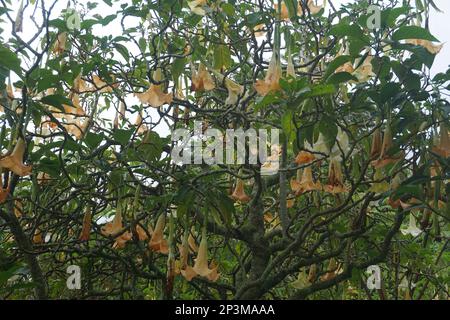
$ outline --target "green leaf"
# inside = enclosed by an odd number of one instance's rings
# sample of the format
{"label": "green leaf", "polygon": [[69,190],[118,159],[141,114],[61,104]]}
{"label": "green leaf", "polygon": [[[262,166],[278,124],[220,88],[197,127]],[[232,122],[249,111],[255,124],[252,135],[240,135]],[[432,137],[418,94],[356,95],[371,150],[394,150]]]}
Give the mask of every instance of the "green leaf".
{"label": "green leaf", "polygon": [[331,75],[335,72],[336,69],[348,62],[351,62],[352,60],[351,56],[346,55],[342,55],[340,56],[339,56],[329,63],[323,78],[325,80]]}
{"label": "green leaf", "polygon": [[229,68],[231,66],[232,62],[230,48],[229,50],[228,46],[222,45],[216,45],[214,48],[214,69],[218,70],[225,69]]}
{"label": "green leaf", "polygon": [[129,143],[132,135],[134,131],[134,129],[125,130],[123,129],[117,129],[113,134],[113,136],[114,140],[118,142],[122,145],[125,145]]}
{"label": "green leaf", "polygon": [[90,132],[88,132],[85,137],[84,140],[84,141],[88,147],[92,150],[98,147],[103,140],[104,138],[104,134],[98,134]]}
{"label": "green leaf", "polygon": [[290,20],[291,19],[296,17],[297,15],[298,4],[297,0],[285,0],[284,2],[286,5],[288,12]]}
{"label": "green leaf", "polygon": [[358,81],[358,79],[354,76],[347,72],[341,72],[334,74],[327,80],[327,84],[338,84],[350,81]]}
{"label": "green leaf", "polygon": [[21,63],[20,59],[18,58],[16,54],[7,48],[1,45],[0,46],[0,65],[8,70],[11,70],[15,72],[18,76],[21,76],[22,72],[20,67]]}
{"label": "green leaf", "polygon": [[41,103],[44,104],[56,107],[62,111],[64,111],[64,104],[66,105],[73,106],[72,101],[66,97],[65,97],[61,95],[49,95],[47,96],[46,96],[41,99]]}
{"label": "green leaf", "polygon": [[392,36],[393,41],[398,41],[406,39],[419,39],[431,41],[436,42],[440,41],[434,37],[428,30],[418,26],[401,26]]}

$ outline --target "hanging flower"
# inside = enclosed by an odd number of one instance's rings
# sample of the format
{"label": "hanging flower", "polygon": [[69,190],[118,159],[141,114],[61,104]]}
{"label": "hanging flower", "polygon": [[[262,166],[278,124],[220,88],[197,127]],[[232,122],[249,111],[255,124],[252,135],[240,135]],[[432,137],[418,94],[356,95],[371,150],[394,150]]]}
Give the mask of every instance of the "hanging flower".
{"label": "hanging flower", "polygon": [[101,233],[105,236],[109,237],[110,236],[114,236],[120,233],[122,233],[115,237],[115,243],[113,244],[113,248],[123,248],[127,241],[131,240],[132,234],[128,231],[123,232],[123,227],[121,210],[119,208],[116,213],[112,221],[113,222],[106,223],[101,229]]}
{"label": "hanging flower", "polygon": [[277,91],[281,89],[279,82],[281,77],[282,72],[280,63],[278,59],[276,58],[276,54],[273,54],[264,80],[257,80],[254,86],[255,89],[259,95],[264,96],[271,92]]}
{"label": "hanging flower", "polygon": [[25,141],[21,137],[17,141],[16,145],[10,155],[4,156],[0,159],[0,167],[8,169],[16,174],[20,176],[25,176],[30,175],[32,170],[32,166],[28,166],[23,164],[23,159],[26,147]]}
{"label": "hanging flower", "polygon": [[202,239],[200,243],[198,254],[196,260],[195,258],[195,263],[193,269],[197,274],[208,279],[209,280],[214,282],[218,280],[219,276],[217,271],[218,267],[215,263],[211,263],[208,267],[208,250],[206,232],[203,232]]}
{"label": "hanging flower", "polygon": [[198,92],[207,91],[213,90],[215,87],[214,79],[213,78],[206,68],[202,63],[200,63],[197,71],[195,69],[192,63],[191,65],[192,81],[191,90]]}
{"label": "hanging flower", "polygon": [[241,96],[244,90],[243,86],[242,86],[227,78],[225,80],[225,86],[228,92],[228,96],[225,102],[226,105],[233,105],[237,103],[240,94]]}
{"label": "hanging flower", "polygon": [[[163,84],[151,84],[149,89],[143,93],[136,93],[135,95],[137,96],[141,103],[145,104],[149,104],[151,107],[158,108],[165,104],[169,104],[172,102],[173,98],[172,94],[168,93],[167,94],[163,92]],[[153,78],[155,82],[160,82],[162,79],[162,75],[161,70],[159,67],[153,74]]]}
{"label": "hanging flower", "polygon": [[418,228],[416,223],[416,219],[412,213],[410,213],[409,218],[409,224],[407,228],[406,229],[402,229],[400,230],[403,235],[407,235],[409,234],[413,236],[414,237],[416,237],[422,233],[422,230]]}
{"label": "hanging flower", "polygon": [[379,158],[378,159],[371,162],[372,166],[376,168],[382,168],[392,163],[395,163],[399,161],[403,158],[403,154],[398,155],[396,156],[392,156],[388,155],[389,150],[391,149],[393,144],[391,131],[389,126],[384,134],[382,146]]}
{"label": "hanging flower", "polygon": [[[373,71],[372,61],[374,56],[368,55],[360,66],[352,73],[358,80],[358,82],[365,82],[370,80],[375,74]],[[355,61],[356,65],[359,65],[360,61],[360,60]]]}
{"label": "hanging flower", "polygon": [[234,191],[231,196],[235,201],[239,201],[242,203],[246,203],[250,201],[251,200],[249,196],[245,193],[244,185],[244,181],[242,179],[238,179]]}
{"label": "hanging flower", "polygon": [[36,227],[32,240],[33,244],[40,244],[44,243],[43,235],[41,231],[37,228]]}
{"label": "hanging flower", "polygon": [[0,187],[0,204],[3,204],[6,200],[8,196],[10,189],[9,191],[9,187],[7,188]]}
{"label": "hanging flower", "polygon": [[[309,146],[309,144],[305,143],[307,145],[308,149],[312,150],[315,153],[322,154],[319,156],[325,155],[329,155],[330,151],[325,138],[323,134],[321,133],[320,132],[317,140],[313,145],[313,147]],[[315,155],[316,157],[317,159],[317,155]]]}
{"label": "hanging flower", "polygon": [[333,258],[331,258],[328,265],[327,269],[327,273],[320,278],[321,281],[327,281],[335,278],[338,273],[338,265],[335,259]]}
{"label": "hanging flower", "polygon": [[373,132],[372,139],[371,150],[370,157],[371,159],[375,159],[379,157],[381,155],[382,147],[382,135],[381,130],[382,129],[378,128]]}
{"label": "hanging flower", "polygon": [[14,30],[17,34],[18,33],[23,31],[23,15],[24,11],[23,4],[23,0],[22,0],[20,4],[19,9],[17,13],[14,25]]}
{"label": "hanging flower", "polygon": [[193,1],[188,1],[188,5],[192,13],[203,16],[206,14],[206,11],[202,8],[207,5],[206,0],[195,0]]}
{"label": "hanging flower", "polygon": [[328,177],[328,184],[324,186],[324,190],[327,192],[335,194],[337,193],[341,193],[348,192],[348,188],[345,186],[343,177],[342,168],[339,160],[333,159],[331,159],[330,162]]}
{"label": "hanging flower", "polygon": [[67,33],[65,32],[58,34],[56,41],[53,48],[53,53],[57,55],[61,55],[65,50],[66,49]]}
{"label": "hanging flower", "polygon": [[165,226],[165,214],[161,214],[158,219],[156,223],[155,228],[149,243],[149,246],[151,250],[164,254],[168,254],[169,249],[167,240],[165,239],[163,234]]}
{"label": "hanging flower", "polygon": [[302,173],[301,169],[298,169],[297,172],[296,177],[292,178],[290,181],[290,185],[291,189],[295,194],[300,193],[302,192],[301,181]]}
{"label": "hanging flower", "polygon": [[[307,7],[308,5],[309,12],[313,15],[318,14],[320,11],[324,6],[322,5],[316,5],[315,1],[313,0],[308,0]],[[301,13],[300,16],[303,12],[303,10],[300,9]],[[323,0],[325,1],[327,0]]]}
{"label": "hanging flower", "polygon": [[144,122],[143,124],[143,120],[142,113],[140,110],[138,113],[137,119],[136,117],[135,125],[138,129],[137,128],[137,132],[139,135],[144,134],[148,131],[148,128]]}
{"label": "hanging flower", "polygon": [[443,46],[443,44],[436,45],[432,42],[427,40],[419,39],[409,39],[405,41],[407,42],[405,43],[411,44],[417,46],[421,46],[425,48],[428,52],[434,55],[436,55],[442,50]]}
{"label": "hanging flower", "polygon": [[[286,21],[289,20],[289,14],[288,9],[284,1],[281,4],[281,10],[280,8],[281,14],[281,19]],[[274,3],[274,8],[276,12],[276,16],[278,17],[278,4],[276,3]]]}
{"label": "hanging flower", "polygon": [[314,182],[312,172],[312,168],[313,167],[309,166],[305,168],[304,168],[300,183],[300,190],[296,192],[296,195],[307,192],[316,190],[318,191],[322,190],[322,186],[320,182]]}
{"label": "hanging flower", "polygon": [[316,157],[311,152],[305,151],[300,151],[297,155],[295,159],[295,163],[298,165],[306,164],[310,163],[316,159]]}
{"label": "hanging flower", "polygon": [[448,130],[444,122],[441,122],[440,129],[440,133],[439,144],[432,149],[434,153],[438,154],[443,157],[446,158],[450,157],[450,140]]}
{"label": "hanging flower", "polygon": [[82,230],[80,234],[79,239],[81,241],[88,241],[90,236],[91,227],[92,221],[92,212],[90,207],[88,207],[83,218]]}
{"label": "hanging flower", "polygon": [[288,56],[286,72],[286,78],[290,78],[290,77],[294,79],[296,78],[296,75],[295,68],[291,54],[288,55]]}
{"label": "hanging flower", "polygon": [[266,162],[263,163],[261,167],[261,175],[273,175],[277,173],[279,169],[279,160],[281,153],[281,147],[277,145],[273,145],[271,148],[271,154],[272,155],[267,158]]}
{"label": "hanging flower", "polygon": [[260,37],[264,36],[266,32],[264,31],[265,25],[266,24],[259,24],[257,25],[256,25],[253,29],[255,36],[256,37]]}
{"label": "hanging flower", "polygon": [[186,237],[183,237],[183,241],[181,245],[179,245],[180,258],[178,266],[176,269],[176,273],[178,273],[182,275],[187,281],[191,281],[193,278],[197,276],[197,274],[194,270],[189,264],[188,266],[189,249],[189,245],[188,241]]}
{"label": "hanging flower", "polygon": [[347,133],[344,131],[339,127],[338,128],[338,133],[336,137],[336,142],[331,150],[330,155],[331,158],[336,160],[338,161],[342,161],[342,154],[346,155],[350,149],[349,139]]}

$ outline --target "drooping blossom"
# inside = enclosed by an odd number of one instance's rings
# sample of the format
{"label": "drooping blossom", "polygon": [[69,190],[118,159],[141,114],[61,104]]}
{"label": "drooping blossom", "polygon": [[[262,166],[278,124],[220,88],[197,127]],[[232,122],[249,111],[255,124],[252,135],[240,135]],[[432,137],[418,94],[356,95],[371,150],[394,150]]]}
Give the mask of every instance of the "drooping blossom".
{"label": "drooping blossom", "polygon": [[[173,97],[171,93],[164,93],[164,84],[151,84],[148,90],[142,93],[136,93],[135,95],[137,96],[141,103],[145,104],[149,104],[151,107],[158,108],[165,104],[169,104],[173,101]],[[162,79],[162,75],[161,70],[159,67],[153,74],[153,78],[156,82],[160,82]]]}
{"label": "drooping blossom", "polygon": [[277,59],[276,54],[273,54],[264,80],[257,80],[254,86],[255,89],[259,95],[264,96],[271,92],[275,92],[281,89],[279,81],[281,77],[282,72],[281,65],[279,59]]}
{"label": "drooping blossom", "polygon": [[0,158],[0,167],[8,169],[18,175],[23,177],[31,174],[32,169],[32,165],[26,165],[23,163],[23,159],[26,147],[26,143],[22,138],[18,138],[17,142],[11,154],[4,156]]}
{"label": "drooping blossom", "polygon": [[231,196],[235,201],[239,201],[242,203],[246,203],[250,201],[250,197],[245,193],[244,185],[244,181],[241,179],[237,179],[237,182],[234,190]]}

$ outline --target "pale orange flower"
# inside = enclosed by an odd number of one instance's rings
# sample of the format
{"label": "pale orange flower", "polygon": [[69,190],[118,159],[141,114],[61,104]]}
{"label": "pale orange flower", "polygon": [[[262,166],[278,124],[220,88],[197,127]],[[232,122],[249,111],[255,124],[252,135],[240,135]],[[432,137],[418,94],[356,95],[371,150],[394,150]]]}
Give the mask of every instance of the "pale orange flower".
{"label": "pale orange flower", "polygon": [[331,159],[330,162],[328,177],[328,184],[324,186],[324,190],[327,192],[335,194],[337,193],[341,193],[348,192],[348,188],[345,186],[343,177],[342,168],[340,162],[334,159]]}
{"label": "pale orange flower", "polygon": [[114,236],[120,233],[122,233],[121,234],[115,237],[115,243],[113,244],[113,248],[123,248],[125,245],[127,241],[131,240],[132,236],[132,235],[129,231],[123,232],[123,227],[121,210],[119,209],[118,209],[115,216],[114,215],[113,221],[106,224],[101,229],[101,233],[106,236]]}
{"label": "pale orange flower", "polygon": [[0,187],[0,204],[3,204],[6,200],[8,196],[10,189],[9,191],[9,186],[8,188],[4,188]]}
{"label": "pale orange flower", "polygon": [[379,157],[381,153],[382,149],[382,134],[380,128],[377,128],[374,132],[372,136],[371,152],[370,155],[371,159],[375,159]]}
{"label": "pale orange flower", "polygon": [[[289,20],[289,14],[288,9],[284,1],[281,4],[281,19],[285,20]],[[276,2],[274,5],[275,12],[276,10],[276,15],[278,15],[278,5]]]}
{"label": "pale orange flower", "polygon": [[[165,104],[169,104],[173,101],[173,97],[171,93],[164,93],[164,84],[151,84],[148,90],[142,93],[137,93],[135,94],[138,98],[143,104],[149,104],[151,107],[158,108]],[[159,67],[153,74],[154,81],[159,82],[162,80],[162,75],[161,70]]]}
{"label": "pale orange flower", "polygon": [[436,45],[431,42],[431,41],[420,39],[408,39],[410,40],[406,40],[406,43],[424,47],[428,52],[434,55],[438,54],[442,49],[443,48],[443,44]]}
{"label": "pale orange flower", "polygon": [[246,203],[250,201],[251,199],[245,192],[244,185],[244,181],[238,178],[234,191],[231,196],[234,200],[239,201],[243,203]]}
{"label": "pale orange flower", "polygon": [[[374,56],[368,55],[360,66],[352,73],[358,80],[358,82],[365,82],[371,79],[375,74],[373,71],[372,61]],[[358,65],[360,61],[356,61],[356,65]]]}
{"label": "pale orange flower", "polygon": [[217,271],[218,267],[215,263],[211,263],[208,267],[208,249],[206,233],[203,231],[202,239],[200,243],[198,254],[194,265],[193,270],[199,275],[206,278],[211,281],[218,281],[219,275]]}
{"label": "pale orange flower", "polygon": [[53,51],[53,53],[57,55],[61,55],[65,51],[66,47],[67,37],[67,33],[65,32],[58,34],[57,38],[54,44]]}
{"label": "pale orange flower", "polygon": [[32,166],[28,166],[23,164],[23,159],[26,147],[25,141],[21,138],[19,138],[11,154],[3,157],[0,160],[0,167],[8,169],[16,174],[20,176],[26,176],[31,174]]}
{"label": "pale orange flower", "polygon": [[88,207],[84,215],[83,220],[82,229],[79,238],[80,241],[88,241],[90,237],[90,234],[92,222],[92,212],[90,207]]}
{"label": "pale orange flower", "polygon": [[295,194],[303,192],[302,191],[301,181],[302,173],[300,168],[299,170],[298,168],[296,177],[292,178],[290,181],[290,185],[291,189]]}
{"label": "pale orange flower", "polygon": [[317,191],[322,190],[322,186],[320,182],[314,182],[313,177],[312,170],[312,166],[307,166],[309,167],[304,168],[302,176],[300,183],[300,190],[295,194],[298,195],[307,192],[312,191],[319,190]]}
{"label": "pale orange flower", "polygon": [[280,63],[276,57],[276,54],[273,54],[264,80],[257,80],[254,86],[255,89],[259,95],[264,96],[271,92],[280,90],[281,88],[279,83],[281,76],[282,72]]}
{"label": "pale orange flower", "polygon": [[338,265],[335,259],[333,258],[331,258],[329,262],[329,264],[327,268],[327,273],[321,277],[320,281],[327,281],[335,278],[338,273],[339,270]]}
{"label": "pale orange flower", "polygon": [[450,157],[450,140],[448,130],[444,122],[442,122],[440,126],[440,133],[439,144],[440,145],[433,147],[432,151],[438,154],[443,157],[446,158]]}
{"label": "pale orange flower", "polygon": [[[95,91],[100,90],[100,93],[109,93],[113,92],[113,89],[118,87],[118,84],[109,84],[102,80],[98,75],[94,75],[93,77],[93,81],[95,88],[92,88],[91,91]],[[111,77],[114,82],[114,76],[111,76]]]}
{"label": "pale orange flower", "polygon": [[382,168],[392,163],[395,163],[399,161],[403,158],[403,153],[393,156],[388,155],[389,150],[391,149],[393,144],[391,131],[389,125],[384,134],[382,146],[379,158],[377,160],[373,160],[371,163],[373,167],[378,168]]}
{"label": "pale orange flower", "polygon": [[195,70],[193,63],[191,66],[192,80],[191,90],[198,92],[207,91],[213,90],[215,87],[214,79],[213,78],[206,68],[202,63],[200,63],[198,69],[199,70]]}
{"label": "pale orange flower", "polygon": [[184,235],[183,239],[182,244],[178,246],[179,248],[180,255],[180,259],[178,263],[178,267],[176,269],[176,273],[181,274],[187,281],[191,281],[193,278],[197,276],[197,274],[189,264],[188,266],[189,248],[189,244],[187,239]]}
{"label": "pale orange flower", "polygon": [[43,235],[41,231],[37,228],[36,227],[32,240],[33,244],[40,244],[44,243]]}
{"label": "pale orange flower", "polygon": [[299,165],[306,164],[310,163],[316,159],[315,155],[307,151],[300,151],[297,155],[295,159],[295,163]]}
{"label": "pale orange flower", "polygon": [[164,254],[168,254],[168,243],[163,234],[165,226],[165,214],[161,214],[157,220],[154,231],[153,230],[152,236],[149,243],[149,248],[154,251],[157,252]]}

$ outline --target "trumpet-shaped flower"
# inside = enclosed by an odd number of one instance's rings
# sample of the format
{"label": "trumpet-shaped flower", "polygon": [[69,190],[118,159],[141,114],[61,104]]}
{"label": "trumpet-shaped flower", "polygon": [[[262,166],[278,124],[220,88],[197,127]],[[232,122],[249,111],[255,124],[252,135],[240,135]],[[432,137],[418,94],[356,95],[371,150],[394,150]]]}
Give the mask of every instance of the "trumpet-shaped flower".
{"label": "trumpet-shaped flower", "polygon": [[83,218],[82,230],[81,231],[79,238],[80,241],[88,241],[90,236],[91,227],[92,221],[92,212],[90,208],[88,207]]}
{"label": "trumpet-shaped flower", "polygon": [[217,271],[218,267],[215,263],[211,263],[208,267],[208,249],[206,233],[203,231],[202,239],[200,243],[198,254],[194,265],[193,270],[199,275],[206,278],[211,281],[218,281],[219,275]]}
{"label": "trumpet-shaped flower", "polygon": [[0,187],[0,204],[3,204],[6,200],[9,194],[9,187],[7,188]]}
{"label": "trumpet-shaped flower", "polygon": [[192,13],[203,16],[207,13],[206,12],[203,7],[206,6],[206,0],[195,0],[191,1],[188,1],[188,5]]}
{"label": "trumpet-shaped flower", "polygon": [[113,244],[113,248],[123,248],[127,241],[131,240],[132,234],[128,231],[123,232],[123,227],[121,210],[118,209],[112,221],[104,225],[101,229],[101,233],[105,236],[115,236],[115,243]]}
{"label": "trumpet-shaped flower", "polygon": [[[289,14],[287,6],[284,1],[281,4],[280,12],[282,21],[283,20],[289,20]],[[278,5],[276,2],[274,5],[275,12],[276,10],[276,14],[278,17]]]}
{"label": "trumpet-shaped flower", "polygon": [[159,252],[163,254],[167,254],[169,250],[168,243],[163,234],[165,226],[165,214],[161,214],[158,219],[151,237],[149,244],[150,249],[156,252]]}
{"label": "trumpet-shaped flower", "polygon": [[409,234],[413,236],[414,237],[416,237],[422,233],[422,230],[418,228],[416,223],[416,219],[412,213],[410,213],[409,220],[409,224],[407,228],[404,228],[400,230],[403,235],[407,235]]}
{"label": "trumpet-shaped flower", "polygon": [[421,46],[425,48],[428,52],[434,55],[436,55],[442,50],[443,46],[443,44],[436,45],[432,42],[427,40],[421,39],[409,39],[405,42],[416,46]]}
{"label": "trumpet-shaped flower", "polygon": [[242,86],[227,78],[225,80],[225,86],[228,92],[228,96],[225,102],[226,105],[233,105],[237,103],[240,94],[241,95],[242,94],[244,90],[243,86]]}
{"label": "trumpet-shaped flower", "polygon": [[245,193],[244,185],[244,181],[242,179],[238,179],[234,190],[231,196],[235,201],[239,201],[242,203],[246,203],[250,201],[250,197]]}
{"label": "trumpet-shaped flower", "polygon": [[56,55],[60,55],[65,52],[67,39],[67,34],[68,33],[64,32],[59,34],[58,35],[53,47],[53,53],[55,53]]}
{"label": "trumpet-shaped flower", "polygon": [[333,159],[331,159],[330,162],[328,177],[328,184],[324,186],[324,190],[327,192],[335,194],[337,193],[341,193],[348,192],[348,188],[345,186],[343,177],[342,168],[339,160]]}
{"label": "trumpet-shaped flower", "polygon": [[300,190],[296,192],[296,195],[307,192],[316,190],[318,191],[322,190],[322,186],[320,182],[314,182],[312,172],[312,168],[313,167],[309,166],[305,168],[304,168],[302,176],[300,183]]}
{"label": "trumpet-shaped flower", "polygon": [[372,166],[376,168],[382,168],[392,163],[395,163],[399,161],[403,158],[403,154],[392,156],[388,154],[390,149],[391,149],[393,144],[391,131],[389,125],[388,127],[384,134],[383,141],[379,158],[371,162]]}
{"label": "trumpet-shaped flower", "polygon": [[440,128],[440,133],[439,144],[432,149],[436,154],[438,154],[443,157],[446,158],[450,157],[450,140],[448,130],[444,122],[442,122]]}
{"label": "trumpet-shaped flower", "polygon": [[[365,82],[371,79],[375,74],[373,71],[372,61],[374,56],[368,55],[360,66],[352,73],[358,80],[358,82]],[[356,61],[356,65],[359,65],[360,61]]]}
{"label": "trumpet-shaped flower", "polygon": [[259,95],[264,96],[271,92],[277,91],[281,88],[279,83],[281,76],[282,71],[280,63],[275,54],[273,54],[264,80],[257,80],[254,86],[255,89]]}
{"label": "trumpet-shaped flower", "polygon": [[272,146],[271,151],[271,156],[268,157],[266,161],[262,164],[261,169],[261,174],[264,175],[273,175],[277,173],[279,169],[279,160],[281,153],[281,148],[278,146]]}
{"label": "trumpet-shaped flower", "polygon": [[316,159],[316,157],[311,152],[305,151],[300,151],[297,155],[295,159],[295,163],[299,165],[306,164],[310,163]]}
{"label": "trumpet-shaped flower", "polygon": [[16,174],[20,176],[26,176],[31,174],[32,166],[28,166],[23,164],[23,159],[26,147],[25,141],[21,138],[19,138],[11,154],[3,157],[0,160],[0,167],[8,169]]}
{"label": "trumpet-shaped flower", "polygon": [[377,128],[373,133],[372,138],[371,151],[370,155],[371,159],[375,159],[379,157],[381,155],[382,147],[382,133],[380,128]]}
{"label": "trumpet-shaped flower", "polygon": [[212,76],[207,70],[205,66],[201,63],[200,63],[198,68],[196,71],[193,65],[191,65],[192,81],[191,90],[198,92],[207,91],[213,90],[215,88],[215,84],[214,80]]}
{"label": "trumpet-shaped flower", "polygon": [[336,138],[336,142],[331,150],[330,155],[331,158],[336,160],[338,161],[342,161],[342,154],[346,155],[350,149],[349,139],[347,133],[344,131],[339,127],[338,129],[338,133]]}
{"label": "trumpet-shaped flower", "polygon": [[296,177],[292,178],[290,181],[290,186],[292,191],[297,194],[302,192],[301,182],[302,178],[302,173],[301,169],[298,169],[297,172]]}
{"label": "trumpet-shaped flower", "polygon": [[[168,93],[167,94],[163,92],[163,84],[151,84],[149,89],[143,93],[137,93],[135,94],[138,98],[143,104],[149,104],[151,107],[158,108],[165,104],[169,104],[172,102],[173,98],[172,94]],[[162,79],[161,69],[159,68],[153,73],[153,78],[156,82],[160,82]]]}

